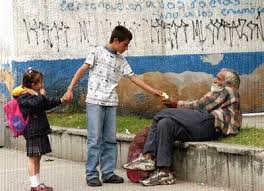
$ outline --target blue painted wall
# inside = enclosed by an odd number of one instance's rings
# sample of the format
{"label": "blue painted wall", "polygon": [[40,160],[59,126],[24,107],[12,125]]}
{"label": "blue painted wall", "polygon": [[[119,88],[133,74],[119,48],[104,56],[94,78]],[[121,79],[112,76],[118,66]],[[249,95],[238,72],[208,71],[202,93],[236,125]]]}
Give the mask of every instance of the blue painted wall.
{"label": "blue painted wall", "polygon": [[[185,71],[203,72],[215,75],[219,72],[221,68],[231,68],[237,71],[242,75],[245,74],[249,75],[258,67],[264,63],[264,52],[250,52],[246,53],[225,53],[223,60],[219,64],[215,65],[210,64],[203,61],[202,57],[206,55],[184,55],[162,56],[140,56],[126,57],[133,70],[137,74],[143,74],[147,72],[159,71],[164,73],[169,72],[181,73]],[[85,60],[84,58],[82,59],[75,59],[53,60],[37,60],[22,62],[13,61],[12,65],[14,76],[14,80],[16,85],[20,84],[22,79],[22,75],[26,68],[31,67],[38,69],[44,73],[45,77],[45,81],[47,85],[54,86],[55,89],[57,85],[66,85],[66,87],[77,70]]]}

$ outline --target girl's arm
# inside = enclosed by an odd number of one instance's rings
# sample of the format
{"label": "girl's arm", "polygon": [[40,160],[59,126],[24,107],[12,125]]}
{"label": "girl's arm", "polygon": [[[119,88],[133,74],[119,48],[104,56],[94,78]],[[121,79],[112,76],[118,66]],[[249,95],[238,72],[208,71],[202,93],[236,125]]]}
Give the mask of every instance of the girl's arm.
{"label": "girl's arm", "polygon": [[31,95],[27,94],[20,97],[19,98],[21,106],[30,112],[33,113],[43,112],[43,111],[51,109],[61,104],[61,99],[57,98],[47,98],[46,96],[42,95]]}
{"label": "girl's arm", "polygon": [[63,102],[63,98],[58,98],[54,97],[48,98],[50,97],[45,97],[46,100],[44,101],[46,102],[45,106],[45,110],[49,110],[59,105]]}

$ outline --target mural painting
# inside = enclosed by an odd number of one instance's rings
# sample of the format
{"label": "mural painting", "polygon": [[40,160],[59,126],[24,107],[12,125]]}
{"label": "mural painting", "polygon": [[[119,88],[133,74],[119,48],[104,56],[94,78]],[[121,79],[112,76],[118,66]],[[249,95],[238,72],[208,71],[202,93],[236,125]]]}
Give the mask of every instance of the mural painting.
{"label": "mural painting", "polygon": [[[244,113],[251,112],[264,112],[264,84],[263,80],[264,70],[264,2],[255,0],[250,1],[244,0],[138,0],[72,0],[48,1],[13,0],[13,9],[14,39],[16,46],[10,68],[15,85],[20,83],[23,71],[29,66],[42,70],[46,78],[46,88],[50,94],[62,95],[76,70],[83,62],[87,54],[93,47],[105,44],[109,39],[113,27],[120,24],[129,28],[133,34],[133,39],[127,52],[126,57],[135,73],[155,87],[168,92],[170,96],[174,96],[180,99],[196,99],[208,91],[213,78],[221,68],[233,68],[241,74],[241,85],[242,109]],[[142,90],[130,84],[130,80],[124,79],[120,81],[118,90],[120,101],[119,111],[124,114],[131,113],[142,115],[151,115],[162,108],[157,99],[152,97]],[[75,93],[82,99],[76,99],[80,105],[84,106],[84,99],[86,92],[86,79],[82,79]]]}

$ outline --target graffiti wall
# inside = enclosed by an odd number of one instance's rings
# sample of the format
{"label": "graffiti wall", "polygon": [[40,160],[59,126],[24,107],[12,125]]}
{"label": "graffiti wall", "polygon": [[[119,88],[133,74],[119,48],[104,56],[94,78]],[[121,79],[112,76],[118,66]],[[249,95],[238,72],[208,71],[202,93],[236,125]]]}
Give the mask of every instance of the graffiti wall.
{"label": "graffiti wall", "polygon": [[13,79],[11,71],[10,64],[12,60],[12,52],[14,41],[13,37],[13,33],[12,22],[13,24],[12,18],[13,20],[12,13],[12,1],[0,1],[0,24],[1,28],[0,33],[0,94],[3,94],[6,99],[10,98],[9,97],[9,91],[12,87],[14,82]]}
{"label": "graffiti wall", "polygon": [[[123,25],[129,28],[133,34],[133,38],[126,56],[135,73],[139,75],[150,84],[168,92],[172,96],[182,99],[197,99],[207,91],[213,78],[221,68],[233,68],[241,74],[241,92],[243,112],[264,112],[264,81],[263,77],[264,73],[264,2],[257,0],[127,0],[65,0],[49,1],[13,0],[13,6],[14,48],[13,52],[14,56],[12,63],[12,73],[15,84],[19,84],[24,70],[29,66],[40,69],[44,73],[47,91],[55,95],[62,95],[78,67],[82,64],[87,54],[94,46],[106,44],[109,40],[112,29],[117,25]],[[120,98],[120,112],[134,112],[139,114],[152,113],[160,109],[159,101],[135,86],[129,81],[122,79],[118,91]],[[84,77],[77,88],[78,101],[83,105],[86,91],[86,81]]]}

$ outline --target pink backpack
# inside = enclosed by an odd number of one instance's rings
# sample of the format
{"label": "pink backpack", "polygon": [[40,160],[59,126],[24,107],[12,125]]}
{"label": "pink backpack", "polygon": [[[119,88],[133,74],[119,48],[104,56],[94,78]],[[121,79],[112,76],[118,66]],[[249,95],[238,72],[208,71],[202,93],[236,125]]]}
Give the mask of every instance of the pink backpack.
{"label": "pink backpack", "polygon": [[23,135],[25,129],[27,124],[28,124],[28,118],[25,120],[21,111],[18,103],[16,99],[11,99],[9,102],[5,103],[3,107],[6,118],[9,126],[14,137],[19,137],[17,136]]}

